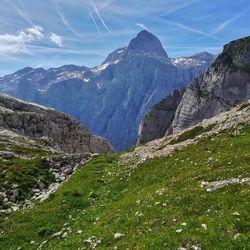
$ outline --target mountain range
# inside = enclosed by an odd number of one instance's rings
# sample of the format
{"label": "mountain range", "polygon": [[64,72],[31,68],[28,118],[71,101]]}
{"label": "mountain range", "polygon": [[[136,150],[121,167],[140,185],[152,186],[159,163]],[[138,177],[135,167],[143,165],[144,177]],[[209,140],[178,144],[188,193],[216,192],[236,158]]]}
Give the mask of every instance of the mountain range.
{"label": "mountain range", "polygon": [[161,43],[158,38],[148,31],[143,30],[133,39],[132,39],[127,47],[120,48],[111,53],[100,66],[93,68],[88,68],[83,66],[67,65],[57,68],[53,68],[46,70],[42,68],[25,68],[14,73],[0,78],[0,91],[24,100],[52,107],[58,110],[71,115],[87,126],[90,130],[93,133],[106,138],[110,141],[116,150],[120,151],[133,145],[136,141],[139,125],[146,112],[168,94],[181,87],[186,87],[190,81],[205,71],[211,64],[214,60],[215,56],[205,52],[189,57],[184,57],[176,59],[170,59],[163,48]]}

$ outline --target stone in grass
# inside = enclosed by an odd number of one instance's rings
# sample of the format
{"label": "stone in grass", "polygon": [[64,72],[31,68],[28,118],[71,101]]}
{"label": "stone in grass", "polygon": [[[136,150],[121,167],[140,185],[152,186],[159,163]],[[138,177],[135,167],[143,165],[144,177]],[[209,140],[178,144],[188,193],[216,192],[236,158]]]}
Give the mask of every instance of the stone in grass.
{"label": "stone in grass", "polygon": [[89,239],[84,240],[84,244],[85,244],[89,245],[91,249],[96,249],[96,248],[100,243],[101,245],[101,240],[99,239],[95,236],[92,236],[88,238]]}
{"label": "stone in grass", "polygon": [[239,216],[241,215],[237,212],[234,212],[233,215],[235,216]]}
{"label": "stone in grass", "polygon": [[202,228],[205,230],[209,229],[208,228],[206,224],[201,224]]}
{"label": "stone in grass", "polygon": [[119,232],[118,232],[114,234],[114,238],[116,239],[120,239],[125,235]]}
{"label": "stone in grass", "polygon": [[174,232],[179,233],[183,232],[182,231],[182,229],[178,229]]}
{"label": "stone in grass", "polygon": [[55,233],[51,236],[54,237],[59,237],[62,233],[62,231],[60,231]]}
{"label": "stone in grass", "polygon": [[62,238],[66,238],[68,235],[67,231],[66,233],[65,231],[62,236]]}

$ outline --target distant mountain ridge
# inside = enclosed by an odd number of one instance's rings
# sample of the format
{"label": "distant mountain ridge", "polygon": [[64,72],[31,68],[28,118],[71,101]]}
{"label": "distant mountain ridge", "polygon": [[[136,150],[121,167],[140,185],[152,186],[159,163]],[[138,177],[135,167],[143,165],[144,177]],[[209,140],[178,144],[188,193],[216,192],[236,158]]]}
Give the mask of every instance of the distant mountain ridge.
{"label": "distant mountain ridge", "polygon": [[33,69],[31,68],[26,68],[0,78],[0,91],[25,100],[49,106],[69,114],[81,121],[95,134],[105,137],[114,145],[115,149],[119,151],[135,144],[140,122],[145,113],[155,104],[161,100],[164,96],[181,87],[186,87],[189,82],[203,72],[212,62],[211,58],[198,58],[185,66],[172,62],[163,48],[159,39],[148,31],[144,30],[139,33],[135,38],[131,40],[128,46],[123,48],[118,49],[111,53],[101,65],[91,69],[83,66],[67,65],[57,68],[53,68],[46,70],[42,68]]}
{"label": "distant mountain ridge", "polygon": [[[166,135],[178,132],[180,130],[193,126],[204,119],[208,119],[241,103],[250,99],[250,36],[245,38],[233,41],[224,46],[224,51],[220,54],[212,65],[207,71],[191,82],[181,98],[175,98],[175,94],[169,95],[158,104],[152,107],[141,122],[138,138],[138,143],[143,143],[160,138]],[[184,59],[177,62],[186,65]],[[173,104],[170,107],[169,103]],[[181,89],[179,92],[183,92]]]}

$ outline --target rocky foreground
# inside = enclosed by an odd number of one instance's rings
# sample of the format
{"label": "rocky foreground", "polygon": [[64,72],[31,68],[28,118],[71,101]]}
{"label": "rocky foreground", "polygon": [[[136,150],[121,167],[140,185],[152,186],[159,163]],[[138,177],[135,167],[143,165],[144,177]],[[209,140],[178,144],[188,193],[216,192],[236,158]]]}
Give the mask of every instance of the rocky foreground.
{"label": "rocky foreground", "polygon": [[107,140],[91,134],[86,127],[70,117],[53,109],[42,106],[21,101],[6,95],[0,94],[0,212],[4,214],[8,214],[14,211],[32,206],[34,201],[39,200],[44,200],[52,193],[87,161],[95,154],[108,154],[114,152],[112,147]]}

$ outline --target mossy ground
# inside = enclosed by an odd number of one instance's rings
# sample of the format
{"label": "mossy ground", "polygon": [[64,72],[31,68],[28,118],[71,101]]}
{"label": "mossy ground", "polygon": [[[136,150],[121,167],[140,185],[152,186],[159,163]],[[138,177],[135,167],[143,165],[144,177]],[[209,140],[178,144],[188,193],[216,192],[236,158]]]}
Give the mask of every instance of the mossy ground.
{"label": "mossy ground", "polygon": [[[42,242],[47,240],[42,249],[84,249],[89,247],[83,241],[91,236],[95,236],[102,241],[96,249],[177,249],[181,246],[191,250],[191,245],[199,246],[203,249],[249,249],[250,241],[250,218],[249,209],[250,205],[249,184],[235,184],[214,191],[208,192],[200,187],[201,181],[213,181],[226,179],[234,177],[249,177],[250,149],[250,127],[246,127],[241,135],[234,136],[226,131],[212,138],[204,139],[197,144],[188,146],[184,151],[176,152],[173,156],[152,159],[147,161],[135,169],[119,165],[118,161],[119,155],[95,158],[74,175],[54,194],[46,201],[29,210],[13,213],[9,218],[0,220],[0,249],[37,249]],[[63,239],[51,236],[57,232],[70,227],[69,236]],[[125,234],[119,241],[113,235],[118,232]],[[207,230],[202,227],[202,223],[207,226]],[[175,231],[179,229],[183,229],[179,234]],[[34,245],[29,243],[34,240]],[[82,233],[76,233],[82,229]]]}

